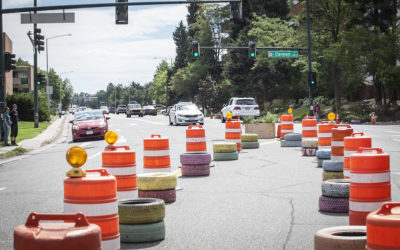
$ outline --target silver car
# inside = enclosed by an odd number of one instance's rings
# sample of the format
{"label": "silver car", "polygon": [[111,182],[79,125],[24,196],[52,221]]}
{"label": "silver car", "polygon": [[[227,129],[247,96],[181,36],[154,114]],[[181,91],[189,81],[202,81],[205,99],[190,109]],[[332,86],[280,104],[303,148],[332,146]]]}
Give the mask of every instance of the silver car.
{"label": "silver car", "polygon": [[175,104],[172,108],[169,113],[169,124],[172,125],[183,125],[198,124],[203,125],[204,123],[204,116],[201,112],[196,105],[190,102],[182,102]]}

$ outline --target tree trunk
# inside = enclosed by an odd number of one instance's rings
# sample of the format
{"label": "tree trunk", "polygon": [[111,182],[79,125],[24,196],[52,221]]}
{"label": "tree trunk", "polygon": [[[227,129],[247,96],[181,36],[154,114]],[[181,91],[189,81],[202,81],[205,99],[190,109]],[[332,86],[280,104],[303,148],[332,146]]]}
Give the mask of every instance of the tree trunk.
{"label": "tree trunk", "polygon": [[373,76],[373,80],[375,88],[374,94],[375,98],[376,105],[381,106],[382,104],[382,98],[381,85],[378,81],[376,77],[377,76]]}
{"label": "tree trunk", "polygon": [[338,110],[341,105],[341,81],[340,83],[341,75],[341,71],[338,67],[337,64],[334,64],[332,70],[332,74],[334,89],[334,93],[336,110]]}

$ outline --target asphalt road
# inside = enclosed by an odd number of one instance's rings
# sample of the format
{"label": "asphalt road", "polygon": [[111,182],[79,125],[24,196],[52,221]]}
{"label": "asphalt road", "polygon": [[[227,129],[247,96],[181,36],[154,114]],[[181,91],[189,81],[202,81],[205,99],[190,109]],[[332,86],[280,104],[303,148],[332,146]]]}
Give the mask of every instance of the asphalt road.
{"label": "asphalt road", "polygon": [[[145,244],[122,244],[122,249],[148,248],[161,249],[313,249],[313,235],[318,229],[332,226],[348,224],[348,216],[344,214],[326,214],[318,211],[318,198],[321,193],[322,169],[316,167],[315,157],[302,157],[300,148],[281,148],[277,140],[261,140],[261,149],[241,151],[238,161],[226,162],[216,162],[209,177],[188,178],[180,177],[177,184],[183,189],[177,192],[177,201],[166,206],[166,237],[163,241]],[[70,125],[60,142],[47,146],[38,151],[10,162],[0,164],[0,249],[12,249],[14,227],[25,222],[29,213],[33,211],[41,213],[61,213],[63,209],[63,180],[69,167],[65,159],[65,154],[69,147],[77,145],[83,146],[88,151],[88,159],[85,169],[101,168],[101,153],[107,143],[102,140],[71,143]],[[137,118],[128,118],[122,115],[111,115],[110,128],[119,134],[118,145],[128,145],[136,151],[136,157],[138,173],[142,172],[143,140],[153,134],[160,134],[169,138],[170,142],[172,171],[179,167],[179,155],[185,152],[185,126],[173,127],[168,125],[168,118],[164,116]],[[400,126],[375,126],[353,125],[354,132],[364,132],[373,137],[373,147],[380,147],[391,155],[392,200],[400,202]],[[224,139],[224,127],[219,120],[207,120],[205,124],[208,151],[212,152],[212,142]],[[300,131],[300,125],[296,124],[295,131]]]}

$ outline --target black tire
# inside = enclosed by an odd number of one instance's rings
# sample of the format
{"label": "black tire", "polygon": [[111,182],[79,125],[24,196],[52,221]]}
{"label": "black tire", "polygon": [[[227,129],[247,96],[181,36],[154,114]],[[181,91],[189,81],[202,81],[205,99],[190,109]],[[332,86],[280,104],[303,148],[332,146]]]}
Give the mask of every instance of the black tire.
{"label": "black tire", "polygon": [[164,221],[159,221],[161,222],[147,224],[129,225],[120,224],[119,229],[121,242],[140,243],[146,242],[150,242],[162,240],[165,238],[165,226]]}
{"label": "black tire", "polygon": [[221,112],[221,122],[224,123],[225,123],[225,120],[223,114]]}
{"label": "black tire", "polygon": [[204,121],[203,123],[200,123],[200,125],[204,125]]}
{"label": "black tire", "polygon": [[118,202],[119,223],[124,224],[145,224],[158,222],[163,220],[165,216],[165,203],[163,200],[154,198],[139,198],[137,199],[132,199],[122,200]]}
{"label": "black tire", "polygon": [[216,161],[225,161],[234,160],[238,160],[239,155],[238,152],[232,152],[222,153],[218,153],[214,152],[213,155],[213,160]]}
{"label": "black tire", "polygon": [[171,118],[169,116],[169,125],[172,125]]}
{"label": "black tire", "polygon": [[349,211],[349,198],[340,198],[334,197],[320,196],[319,199],[319,210],[322,211],[332,213],[348,213]]}

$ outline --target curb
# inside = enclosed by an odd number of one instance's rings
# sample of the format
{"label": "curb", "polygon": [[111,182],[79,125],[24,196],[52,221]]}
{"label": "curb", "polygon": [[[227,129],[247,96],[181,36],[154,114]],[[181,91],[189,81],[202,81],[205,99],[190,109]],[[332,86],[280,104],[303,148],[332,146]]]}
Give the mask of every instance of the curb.
{"label": "curb", "polygon": [[[40,146],[41,147],[45,145],[49,144],[53,142],[60,136],[62,131],[64,128],[66,123],[65,122],[67,116],[66,114],[60,119],[62,119],[61,124],[62,125],[58,126],[56,131],[53,136],[49,139],[41,143]],[[47,127],[46,131],[48,129]]]}

